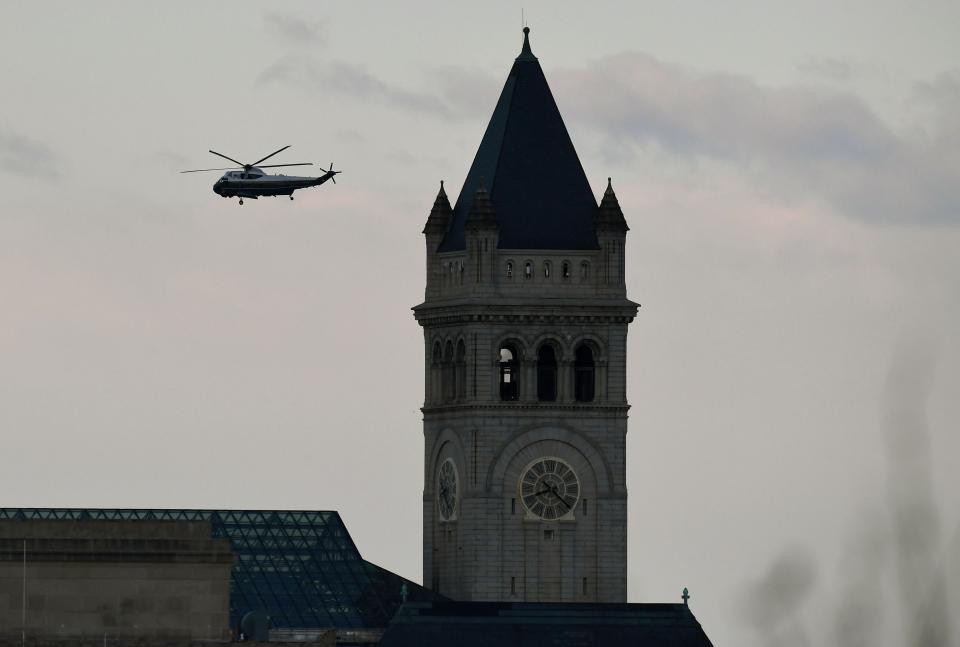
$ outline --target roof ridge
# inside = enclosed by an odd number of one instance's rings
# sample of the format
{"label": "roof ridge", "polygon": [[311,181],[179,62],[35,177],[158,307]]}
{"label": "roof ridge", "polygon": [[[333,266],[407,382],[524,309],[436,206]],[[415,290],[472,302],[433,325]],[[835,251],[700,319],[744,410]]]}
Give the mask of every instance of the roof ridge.
{"label": "roof ridge", "polygon": [[[486,189],[492,200],[495,190],[497,171],[500,166],[503,157],[505,137],[501,135],[498,147],[497,153],[489,182],[489,187]],[[508,129],[512,115],[511,107],[517,84],[515,79],[510,88],[510,95],[506,105],[506,117],[503,124],[502,133],[505,134]],[[481,175],[481,184],[484,180],[484,176]],[[513,77],[512,69],[511,71],[511,77]]]}

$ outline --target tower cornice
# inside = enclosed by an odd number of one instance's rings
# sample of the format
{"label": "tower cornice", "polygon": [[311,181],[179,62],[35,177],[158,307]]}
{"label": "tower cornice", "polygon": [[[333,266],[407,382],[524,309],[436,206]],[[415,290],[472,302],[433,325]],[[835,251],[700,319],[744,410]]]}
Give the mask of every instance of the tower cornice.
{"label": "tower cornice", "polygon": [[518,401],[506,403],[502,402],[480,403],[451,403],[421,407],[421,411],[425,416],[430,415],[457,413],[469,414],[494,412],[537,417],[548,416],[552,413],[559,412],[575,412],[579,415],[588,414],[612,414],[624,415],[630,410],[630,405],[625,403],[614,403],[610,404],[577,402],[563,403],[553,402],[547,403],[534,401],[528,402]]}
{"label": "tower cornice", "polygon": [[601,323],[629,323],[635,318],[640,305],[627,299],[585,299],[572,304],[569,300],[560,300],[555,304],[532,304],[529,300],[517,299],[500,299],[495,302],[470,300],[453,300],[433,304],[425,302],[412,308],[415,318],[421,326],[472,323],[477,322],[492,323],[503,322],[526,323],[569,323],[578,324]]}

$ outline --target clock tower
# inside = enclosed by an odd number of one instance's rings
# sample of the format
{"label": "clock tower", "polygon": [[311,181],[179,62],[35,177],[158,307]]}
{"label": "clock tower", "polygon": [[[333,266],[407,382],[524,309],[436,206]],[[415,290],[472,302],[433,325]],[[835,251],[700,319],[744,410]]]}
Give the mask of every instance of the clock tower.
{"label": "clock tower", "polygon": [[626,298],[624,252],[628,228],[609,179],[598,205],[524,28],[523,48],[513,65],[457,201],[452,207],[442,183],[423,231],[426,238],[426,300],[413,309],[425,340],[423,540],[424,585],[456,600],[602,602],[627,601],[627,495],[625,479],[627,329],[639,306]]}

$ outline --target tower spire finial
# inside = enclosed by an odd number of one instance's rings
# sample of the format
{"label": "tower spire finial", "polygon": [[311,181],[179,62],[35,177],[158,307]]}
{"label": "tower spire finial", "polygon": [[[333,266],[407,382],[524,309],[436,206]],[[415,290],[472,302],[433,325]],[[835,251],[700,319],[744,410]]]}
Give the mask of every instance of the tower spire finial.
{"label": "tower spire finial", "polygon": [[525,61],[523,60],[532,61],[537,59],[532,53],[529,38],[530,29],[526,24],[523,28],[524,39],[522,49],[520,54],[517,58],[518,61]]}

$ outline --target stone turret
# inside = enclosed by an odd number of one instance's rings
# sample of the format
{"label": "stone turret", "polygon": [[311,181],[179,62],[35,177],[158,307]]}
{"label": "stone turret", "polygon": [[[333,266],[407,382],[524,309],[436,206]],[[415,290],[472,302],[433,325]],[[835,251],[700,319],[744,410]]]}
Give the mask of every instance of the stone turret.
{"label": "stone turret", "polygon": [[481,185],[474,194],[473,201],[465,222],[465,239],[467,255],[467,266],[468,276],[466,282],[472,292],[492,291],[496,278],[495,268],[498,242],[498,228],[494,206],[482,180]]}
{"label": "stone turret", "polygon": [[624,287],[625,281],[624,249],[626,233],[629,229],[612,186],[612,179],[608,177],[608,184],[596,213],[596,234],[601,253],[598,281],[601,285],[618,290]]}
{"label": "stone turret", "polygon": [[602,231],[614,231],[625,233],[629,229],[618,201],[612,186],[612,178],[608,178],[608,183],[597,212],[596,226],[598,233]]}
{"label": "stone turret", "polygon": [[444,188],[444,184],[442,180],[440,188],[422,232],[425,236],[426,246],[426,297],[435,296],[439,290],[439,278],[440,266],[436,253],[439,245],[448,229],[452,212],[452,208]]}

